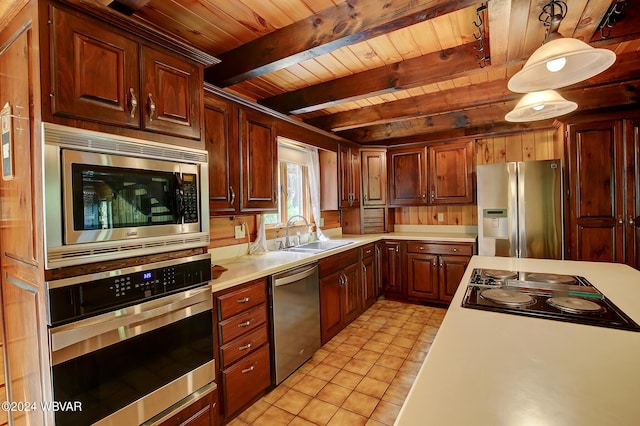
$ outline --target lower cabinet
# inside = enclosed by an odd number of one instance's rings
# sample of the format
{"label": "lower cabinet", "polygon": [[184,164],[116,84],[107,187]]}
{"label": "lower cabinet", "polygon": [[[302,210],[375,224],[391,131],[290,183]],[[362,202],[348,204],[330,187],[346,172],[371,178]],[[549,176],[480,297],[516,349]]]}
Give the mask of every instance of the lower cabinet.
{"label": "lower cabinet", "polygon": [[225,423],[248,406],[264,393],[271,384],[271,374],[269,342],[269,325],[267,299],[267,278],[262,278],[242,285],[214,293],[214,331],[216,335],[214,342],[214,349],[216,356],[216,378],[219,388],[221,415]]}
{"label": "lower cabinet", "polygon": [[436,243],[411,241],[407,243],[406,257],[407,279],[407,300],[413,300],[449,303],[452,299],[474,251],[474,243]]}
{"label": "lower cabinet", "polygon": [[402,242],[398,241],[387,240],[376,243],[376,254],[379,258],[378,262],[380,286],[385,297],[391,299],[404,299],[405,295],[403,290],[402,279],[403,276],[402,271],[403,267],[402,256]]}
{"label": "lower cabinet", "polygon": [[360,266],[360,249],[352,249],[352,250],[338,254],[319,260],[321,328],[321,339],[323,345],[327,342],[362,312],[362,285],[359,272]]}
{"label": "lower cabinet", "polygon": [[375,244],[369,244],[361,247],[361,271],[362,305],[363,309],[366,309],[373,305],[379,296],[378,287],[378,275],[376,269]]}
{"label": "lower cabinet", "polygon": [[218,426],[218,408],[217,404],[218,398],[218,390],[213,390],[197,400],[179,412],[163,421],[157,426]]}

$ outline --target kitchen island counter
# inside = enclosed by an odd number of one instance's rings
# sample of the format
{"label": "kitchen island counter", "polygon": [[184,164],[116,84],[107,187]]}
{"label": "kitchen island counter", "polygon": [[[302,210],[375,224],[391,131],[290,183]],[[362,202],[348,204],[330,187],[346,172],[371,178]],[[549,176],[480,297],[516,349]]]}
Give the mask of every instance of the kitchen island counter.
{"label": "kitchen island counter", "polygon": [[466,308],[460,306],[474,267],[578,275],[584,276],[600,291],[636,322],[640,324],[640,272],[622,264],[474,256],[469,265],[436,337],[396,421],[397,426],[434,424],[439,425],[636,425],[640,423],[640,332],[622,330]]}

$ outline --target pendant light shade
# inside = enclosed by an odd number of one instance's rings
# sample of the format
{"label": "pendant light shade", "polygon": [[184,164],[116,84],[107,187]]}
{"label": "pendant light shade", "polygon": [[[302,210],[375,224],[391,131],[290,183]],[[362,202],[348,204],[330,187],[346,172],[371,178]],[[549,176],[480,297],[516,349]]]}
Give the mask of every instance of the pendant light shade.
{"label": "pendant light shade", "polygon": [[577,103],[569,101],[564,98],[554,90],[546,90],[528,93],[521,99],[513,110],[506,114],[505,119],[510,122],[525,122],[549,119],[569,113],[577,109]]}
{"label": "pendant light shade", "polygon": [[508,90],[519,93],[524,93],[565,87],[590,78],[609,68],[616,60],[616,54],[608,49],[594,48],[579,40],[572,38],[564,38],[560,36],[544,44],[533,53],[522,69],[511,78],[508,83]]}

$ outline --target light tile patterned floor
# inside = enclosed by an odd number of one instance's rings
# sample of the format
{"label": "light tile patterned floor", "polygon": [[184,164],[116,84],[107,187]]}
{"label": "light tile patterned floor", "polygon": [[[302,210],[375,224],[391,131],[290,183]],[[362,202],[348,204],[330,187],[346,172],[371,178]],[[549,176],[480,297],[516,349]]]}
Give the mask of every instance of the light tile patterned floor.
{"label": "light tile patterned floor", "polygon": [[380,300],[314,354],[313,358],[302,366],[281,384],[234,419],[229,426],[326,425],[334,426],[383,425],[393,425],[401,406],[430,347],[446,312],[445,308],[437,308],[384,300]]}

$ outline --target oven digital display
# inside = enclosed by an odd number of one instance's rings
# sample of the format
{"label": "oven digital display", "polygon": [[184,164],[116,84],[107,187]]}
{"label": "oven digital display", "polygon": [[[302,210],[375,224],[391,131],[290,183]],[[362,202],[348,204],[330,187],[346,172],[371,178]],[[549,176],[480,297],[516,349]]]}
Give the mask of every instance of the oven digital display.
{"label": "oven digital display", "polygon": [[149,272],[143,272],[142,274],[142,278],[144,281],[152,279],[152,272],[148,271]]}

